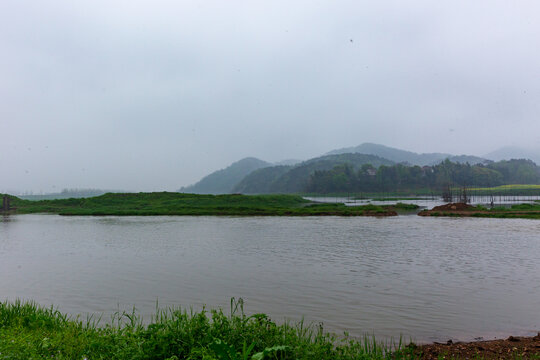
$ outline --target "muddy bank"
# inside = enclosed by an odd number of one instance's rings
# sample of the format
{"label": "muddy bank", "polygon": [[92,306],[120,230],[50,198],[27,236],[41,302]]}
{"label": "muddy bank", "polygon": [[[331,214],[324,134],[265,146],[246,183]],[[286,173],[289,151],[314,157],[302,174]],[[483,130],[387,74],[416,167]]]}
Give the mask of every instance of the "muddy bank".
{"label": "muddy bank", "polygon": [[418,346],[409,345],[414,348],[414,353],[423,359],[440,359],[445,358],[449,359],[453,358],[466,359],[540,359],[540,332],[535,337],[517,337],[511,336],[506,339],[491,340],[487,341],[463,342],[453,342],[450,340],[446,343],[436,343]]}

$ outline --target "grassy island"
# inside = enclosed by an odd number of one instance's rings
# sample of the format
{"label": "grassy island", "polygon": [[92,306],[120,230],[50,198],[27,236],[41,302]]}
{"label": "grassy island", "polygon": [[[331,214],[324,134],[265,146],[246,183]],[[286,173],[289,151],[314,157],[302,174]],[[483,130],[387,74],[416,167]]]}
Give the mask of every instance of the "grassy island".
{"label": "grassy island", "polygon": [[501,207],[487,208],[483,206],[474,206],[462,203],[452,203],[444,205],[438,206],[430,210],[423,210],[417,214],[421,216],[436,216],[459,217],[476,217],[499,218],[515,218],[536,219],[540,219],[540,203],[526,204],[519,204],[508,207]]}
{"label": "grassy island", "polygon": [[63,215],[217,215],[240,216],[387,216],[397,215],[396,210],[414,210],[417,206],[402,204],[383,206],[368,205],[358,206],[347,206],[340,204],[316,203],[305,199],[297,195],[203,195],[167,192],[155,192],[151,193],[109,193],[95,197],[32,201],[10,196],[11,213],[25,214],[34,213],[51,213]]}

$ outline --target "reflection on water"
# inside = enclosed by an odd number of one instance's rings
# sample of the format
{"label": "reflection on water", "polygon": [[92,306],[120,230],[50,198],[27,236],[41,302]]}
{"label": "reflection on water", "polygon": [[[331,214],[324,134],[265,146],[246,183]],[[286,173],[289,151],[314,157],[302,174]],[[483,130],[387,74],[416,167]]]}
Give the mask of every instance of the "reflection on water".
{"label": "reflection on water", "polygon": [[44,305],[56,304],[61,310],[76,314],[117,311],[118,307],[130,309],[133,305],[149,319],[157,304],[200,308],[205,305],[227,309],[231,296],[245,298],[247,312],[265,312],[276,320],[304,318],[309,321],[322,322],[328,330],[360,335],[367,331],[383,338],[403,336],[423,341],[444,340],[448,338],[467,340],[480,336],[485,338],[530,333],[538,330],[540,323],[540,221],[513,219],[482,219],[424,218],[409,216],[379,219],[371,218],[310,217],[306,218],[243,217],[64,217],[49,215],[17,215],[0,224],[0,293],[3,299],[33,299]]}
{"label": "reflection on water", "polygon": [[0,222],[5,223],[9,222],[14,221],[15,217],[8,214],[1,214],[0,221]]}

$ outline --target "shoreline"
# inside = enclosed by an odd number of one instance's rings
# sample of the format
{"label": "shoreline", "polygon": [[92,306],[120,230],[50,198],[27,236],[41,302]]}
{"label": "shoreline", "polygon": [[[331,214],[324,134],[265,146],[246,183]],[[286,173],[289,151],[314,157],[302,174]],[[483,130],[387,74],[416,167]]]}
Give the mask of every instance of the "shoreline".
{"label": "shoreline", "polygon": [[533,336],[510,336],[505,339],[483,340],[468,342],[454,342],[450,339],[445,343],[434,342],[429,344],[418,345],[410,344],[408,346],[413,353],[423,359],[439,359],[447,357],[454,358],[514,359],[516,358],[527,359],[536,359],[540,358],[540,331],[538,334]]}

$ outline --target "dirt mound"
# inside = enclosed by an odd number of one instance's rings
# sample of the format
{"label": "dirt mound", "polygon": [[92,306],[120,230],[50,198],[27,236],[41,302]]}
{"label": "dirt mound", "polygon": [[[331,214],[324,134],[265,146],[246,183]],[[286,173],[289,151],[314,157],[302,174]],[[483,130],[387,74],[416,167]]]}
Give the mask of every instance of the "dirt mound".
{"label": "dirt mound", "polygon": [[474,206],[466,204],[467,203],[451,203],[443,205],[435,207],[430,211],[461,211],[474,210],[475,208]]}
{"label": "dirt mound", "polygon": [[439,359],[443,358],[480,359],[538,359],[540,352],[540,333],[534,337],[515,337],[511,336],[505,340],[500,340],[482,341],[466,343],[454,343],[450,340],[445,344],[436,343],[428,345],[419,346],[416,350],[416,354],[421,356],[422,359]]}

